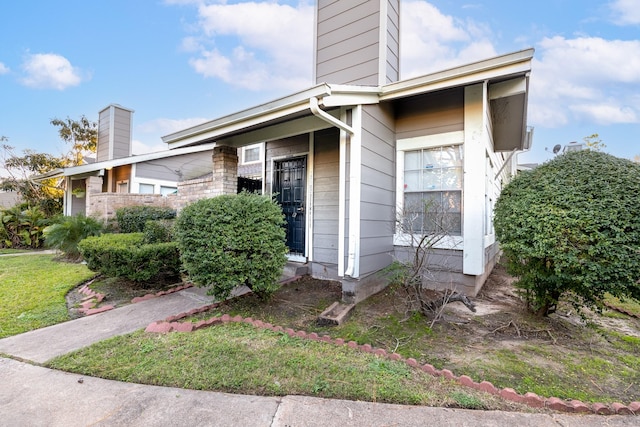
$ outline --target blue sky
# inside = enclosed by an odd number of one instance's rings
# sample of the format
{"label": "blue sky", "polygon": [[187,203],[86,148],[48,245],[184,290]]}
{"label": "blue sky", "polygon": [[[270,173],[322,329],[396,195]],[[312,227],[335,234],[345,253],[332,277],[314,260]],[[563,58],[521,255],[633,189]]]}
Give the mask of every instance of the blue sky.
{"label": "blue sky", "polygon": [[[56,154],[67,151],[49,120],[84,115],[97,122],[97,112],[112,102],[134,110],[134,154],[165,149],[159,137],[194,124],[225,115],[293,92],[312,85],[313,1],[133,0],[22,0],[0,2],[0,134],[19,150],[28,149]],[[406,78],[530,47],[536,48],[530,85],[529,124],[535,127],[533,150],[518,157],[521,162],[542,162],[552,157],[545,149],[598,133],[610,154],[631,159],[640,152],[640,0],[543,0],[532,2],[493,0],[401,0],[401,78]]]}

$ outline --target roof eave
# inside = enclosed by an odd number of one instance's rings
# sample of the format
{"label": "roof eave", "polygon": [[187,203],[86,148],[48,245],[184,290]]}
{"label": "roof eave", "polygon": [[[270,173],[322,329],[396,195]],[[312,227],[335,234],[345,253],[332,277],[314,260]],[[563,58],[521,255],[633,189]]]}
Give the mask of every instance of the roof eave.
{"label": "roof eave", "polygon": [[62,174],[57,176],[72,176],[94,172],[105,169],[159,159],[210,150],[213,150],[215,143],[201,144],[197,147],[187,147],[171,150],[167,150],[115,159],[90,164],[64,168]]}
{"label": "roof eave", "polygon": [[237,130],[265,121],[274,117],[291,114],[308,109],[310,97],[322,98],[331,94],[331,87],[323,83],[282,98],[244,110],[185,129],[162,137],[163,142],[167,143],[171,149],[187,146],[200,142],[204,139],[211,140]]}
{"label": "roof eave", "polygon": [[380,101],[390,100],[442,89],[466,85],[496,78],[501,78],[512,75],[524,74],[530,72],[534,50],[532,48],[516,52],[437,72],[389,84],[381,87]]}

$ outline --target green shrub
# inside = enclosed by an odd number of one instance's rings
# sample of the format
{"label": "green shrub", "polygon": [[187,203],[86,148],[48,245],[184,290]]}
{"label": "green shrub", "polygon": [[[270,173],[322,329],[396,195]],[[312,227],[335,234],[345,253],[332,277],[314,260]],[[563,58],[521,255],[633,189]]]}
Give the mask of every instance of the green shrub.
{"label": "green shrub", "polygon": [[509,272],[519,278],[516,284],[523,292],[531,308],[539,315],[546,315],[552,312],[561,296],[572,296],[574,305],[578,308],[584,304],[598,308],[606,292],[618,297],[640,298],[640,164],[595,151],[579,151],[561,155],[531,171],[519,175],[505,187],[496,204],[495,213],[495,230],[507,259]]}
{"label": "green shrub", "polygon": [[78,247],[78,243],[86,237],[100,235],[103,231],[103,224],[97,219],[80,214],[75,216],[61,217],[55,220],[55,223],[49,226],[44,229],[45,246],[61,250],[68,258],[75,259],[79,257],[80,253]]}
{"label": "green shrub", "polygon": [[100,236],[89,237],[81,241],[78,245],[80,252],[87,263],[88,268],[110,277],[123,277],[136,282],[145,282],[165,276],[176,277],[180,274],[180,262],[176,242],[144,244],[144,233],[127,233],[125,234],[107,234]]}
{"label": "green shrub", "polygon": [[181,213],[176,221],[175,234],[180,250],[182,263],[191,280],[199,286],[211,287],[209,292],[219,299],[227,298],[236,286],[246,285],[259,296],[266,297],[279,288],[277,283],[286,262],[287,249],[285,243],[284,219],[281,208],[267,196],[262,196],[244,192],[236,195],[224,195],[209,199],[200,200],[186,207]]}
{"label": "green shrub", "polygon": [[0,247],[13,248],[27,248],[36,249],[41,247],[44,239],[43,232],[44,228],[52,222],[39,207],[29,207],[23,204],[4,210],[0,210],[0,227],[3,229],[0,233],[1,240]]}
{"label": "green shrub", "polygon": [[150,206],[133,206],[121,208],[116,210],[116,217],[119,229],[121,233],[126,233],[143,232],[145,223],[150,220],[155,220],[172,219],[176,217],[176,211],[169,208],[166,208]]}
{"label": "green shrub", "polygon": [[152,220],[146,222],[143,230],[144,238],[144,243],[152,243],[169,242],[173,240],[173,230],[174,220]]}

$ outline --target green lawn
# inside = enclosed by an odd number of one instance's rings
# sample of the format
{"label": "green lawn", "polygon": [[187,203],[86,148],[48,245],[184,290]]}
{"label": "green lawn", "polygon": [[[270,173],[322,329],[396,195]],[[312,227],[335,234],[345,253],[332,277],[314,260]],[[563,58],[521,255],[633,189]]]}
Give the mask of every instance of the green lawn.
{"label": "green lawn", "polygon": [[417,405],[460,407],[475,409],[518,410],[533,411],[523,405],[516,405],[488,394],[464,387],[452,381],[432,376],[403,362],[389,360],[342,346],[302,339],[240,323],[231,323],[203,329],[190,333],[150,334],[141,331],[107,340],[70,354],[54,359],[47,366],[81,374],[130,382],[195,389],[262,395],[305,395],[332,398]]}
{"label": "green lawn", "polygon": [[0,257],[0,338],[6,337],[69,320],[65,299],[66,293],[75,286],[95,275],[84,265],[53,261],[54,255],[41,255],[7,256]]}

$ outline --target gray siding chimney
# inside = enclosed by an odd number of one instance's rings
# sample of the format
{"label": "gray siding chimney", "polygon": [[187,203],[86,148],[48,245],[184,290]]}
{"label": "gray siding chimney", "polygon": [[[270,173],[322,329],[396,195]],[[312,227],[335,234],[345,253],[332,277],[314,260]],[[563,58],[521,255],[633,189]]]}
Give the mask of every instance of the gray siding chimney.
{"label": "gray siding chimney", "polygon": [[98,138],[96,158],[98,162],[103,161],[127,157],[132,154],[132,116],[134,111],[115,104],[111,104],[99,112]]}
{"label": "gray siding chimney", "polygon": [[314,75],[316,83],[328,83],[379,86],[399,80],[399,0],[318,0],[316,12],[316,30]]}

